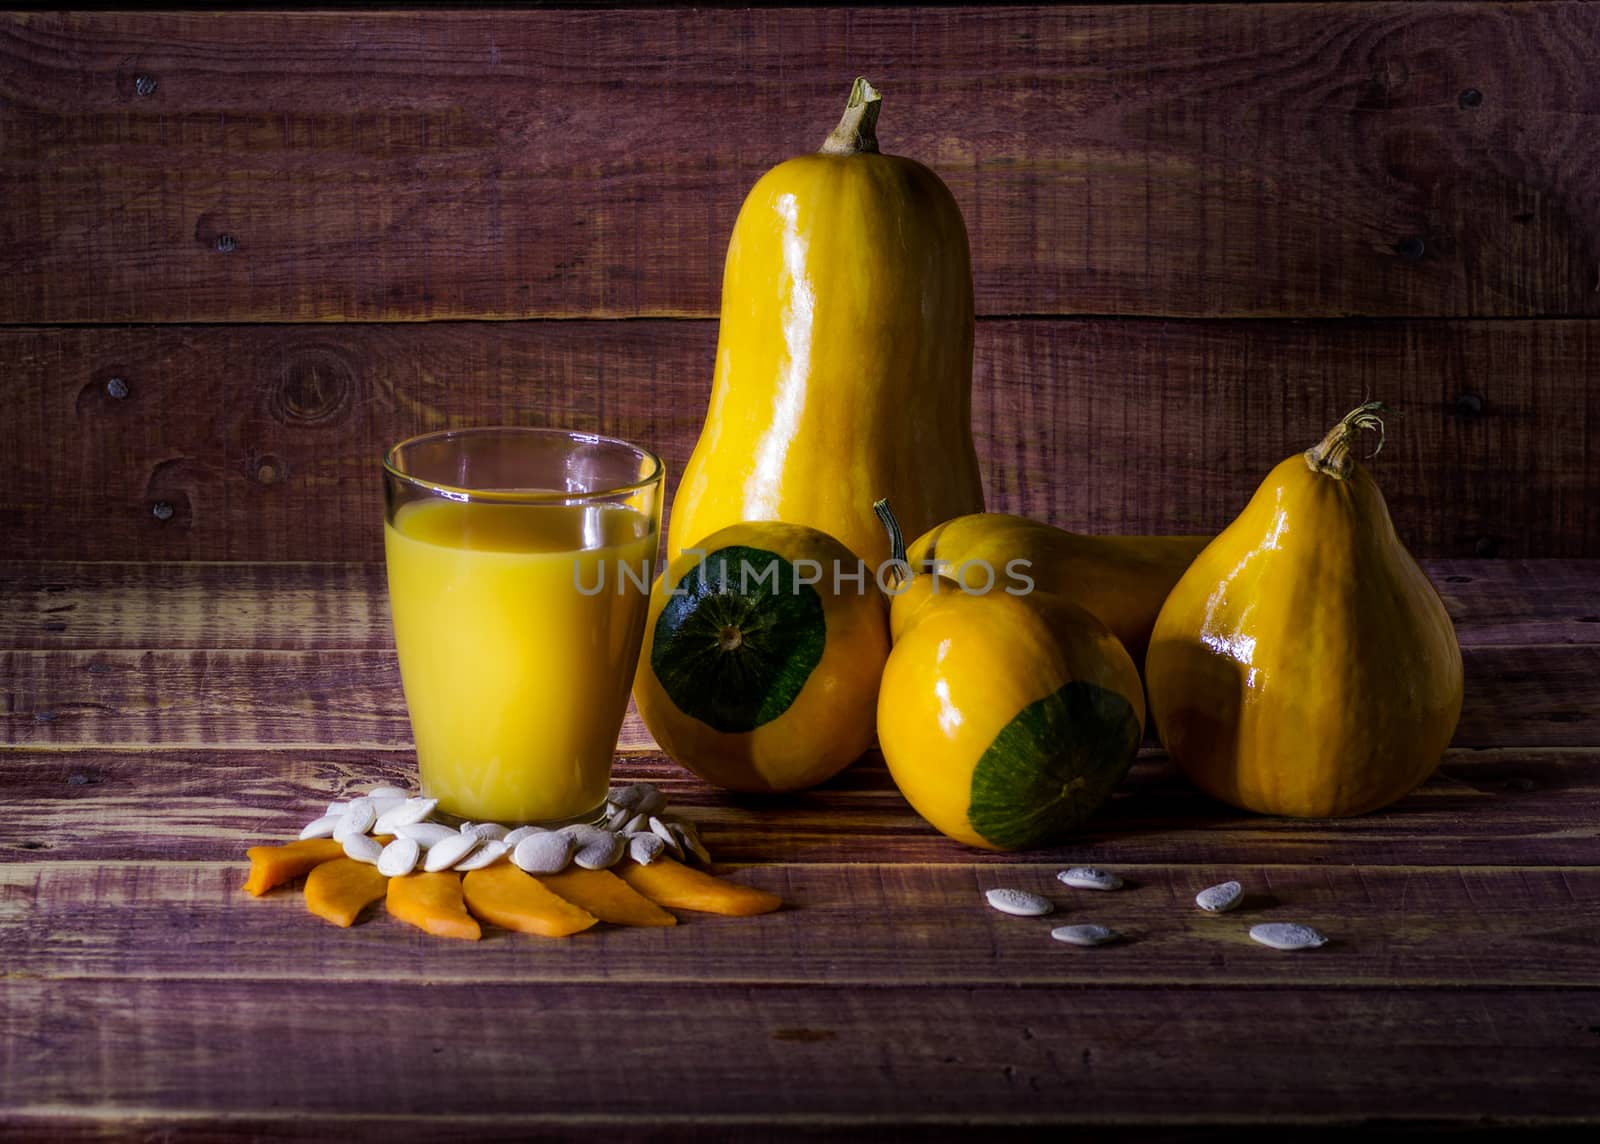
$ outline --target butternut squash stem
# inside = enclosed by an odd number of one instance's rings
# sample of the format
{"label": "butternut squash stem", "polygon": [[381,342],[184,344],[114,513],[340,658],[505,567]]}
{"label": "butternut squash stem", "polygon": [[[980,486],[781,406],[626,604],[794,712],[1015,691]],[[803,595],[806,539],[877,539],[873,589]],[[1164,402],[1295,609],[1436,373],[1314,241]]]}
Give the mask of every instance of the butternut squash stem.
{"label": "butternut squash stem", "polygon": [[906,545],[902,529],[889,504],[888,499],[879,499],[873,503],[873,510],[887,531],[891,547],[891,560],[895,565],[893,573],[894,581],[897,585],[910,578],[911,573],[907,557]]}
{"label": "butternut squash stem", "polygon": [[881,105],[881,93],[863,76],[854,80],[844,113],[838,125],[822,144],[820,151],[826,154],[848,155],[880,152],[875,127]]}
{"label": "butternut squash stem", "polygon": [[1345,415],[1328,433],[1323,440],[1304,454],[1307,464],[1312,470],[1341,480],[1350,478],[1356,464],[1350,454],[1352,444],[1362,430],[1378,433],[1379,441],[1371,456],[1375,456],[1381,451],[1387,433],[1380,413],[1399,414],[1380,401],[1370,401],[1362,404]]}

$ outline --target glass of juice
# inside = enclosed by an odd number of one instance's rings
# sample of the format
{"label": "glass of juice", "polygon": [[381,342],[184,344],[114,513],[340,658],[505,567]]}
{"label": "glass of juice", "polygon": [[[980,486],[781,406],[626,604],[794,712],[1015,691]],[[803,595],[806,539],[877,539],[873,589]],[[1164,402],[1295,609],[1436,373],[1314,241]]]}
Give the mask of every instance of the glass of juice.
{"label": "glass of juice", "polygon": [[445,815],[477,821],[549,825],[598,820],[606,798],[613,755],[639,652],[660,528],[663,464],[654,454],[620,440],[561,430],[497,427],[432,432],[397,444],[385,454],[385,538],[388,584],[402,683],[415,739],[422,790]]}

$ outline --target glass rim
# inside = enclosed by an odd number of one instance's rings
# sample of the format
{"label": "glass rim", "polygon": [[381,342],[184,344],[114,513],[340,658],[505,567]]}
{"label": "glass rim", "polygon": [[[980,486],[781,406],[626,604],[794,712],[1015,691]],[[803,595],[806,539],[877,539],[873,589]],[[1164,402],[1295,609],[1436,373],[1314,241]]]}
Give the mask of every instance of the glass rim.
{"label": "glass rim", "polygon": [[[643,490],[661,482],[666,467],[656,452],[620,438],[568,429],[531,426],[474,426],[429,431],[399,441],[385,450],[381,463],[387,474],[410,486],[435,492],[452,499],[534,504],[567,504],[610,497]],[[400,470],[393,461],[402,449],[432,441],[453,438],[494,435],[561,438],[574,442],[620,447],[648,461],[652,469],[646,476],[634,481],[589,491],[555,490],[478,489],[427,480]]]}

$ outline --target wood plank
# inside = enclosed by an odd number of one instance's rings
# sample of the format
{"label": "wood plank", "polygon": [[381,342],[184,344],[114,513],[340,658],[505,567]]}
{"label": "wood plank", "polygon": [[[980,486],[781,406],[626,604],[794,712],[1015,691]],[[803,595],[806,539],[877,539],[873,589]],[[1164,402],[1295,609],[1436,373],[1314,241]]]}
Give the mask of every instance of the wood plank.
{"label": "wood plank", "polygon": [[[0,651],[0,680],[10,681],[0,700],[0,746],[161,746],[295,747],[322,750],[402,748],[412,745],[397,664],[393,650],[327,651],[168,650],[164,651]],[[1453,744],[1458,747],[1600,747],[1600,711],[1594,707],[1595,678],[1600,678],[1600,643],[1568,646],[1463,648],[1467,696]],[[620,750],[648,749],[655,744],[642,723],[630,712],[618,740]]]}
{"label": "wood plank", "polygon": [[[374,563],[41,562],[0,561],[0,646],[20,650],[240,649],[261,650],[352,650],[392,648],[384,567]],[[1588,644],[1600,642],[1600,608],[1592,597],[1600,584],[1600,560],[1432,560],[1423,564],[1442,596],[1463,646]]]}
{"label": "wood plank", "polygon": [[1348,992],[1297,988],[1266,990],[747,987],[574,985],[555,989],[484,985],[302,983],[288,997],[279,982],[94,980],[69,983],[20,979],[5,983],[9,1004],[0,1009],[0,1098],[13,1113],[111,1117],[129,1111],[272,1117],[373,1113],[447,1123],[459,1116],[515,1117],[530,1131],[579,1118],[592,1125],[693,1121],[712,1129],[726,1116],[777,1127],[915,1124],[1115,1124],[1175,1120],[1190,1126],[1229,1121],[1423,1118],[1468,1123],[1484,1118],[1542,1121],[1596,1116],[1600,991],[1376,990],[1354,1005]]}
{"label": "wood plank", "polygon": [[[1105,810],[1066,846],[1027,855],[1030,861],[1076,864],[1443,865],[1593,866],[1600,829],[1600,755],[1595,750],[1448,751],[1439,773],[1412,795],[1380,813],[1336,821],[1283,819],[1246,814],[1204,798],[1156,752],[1146,753]],[[414,757],[407,751],[109,750],[0,751],[0,788],[8,793],[2,854],[10,860],[237,862],[247,846],[290,839],[331,800],[385,782],[415,785]],[[713,789],[658,754],[619,757],[612,780],[656,782],[678,810],[697,821],[718,863],[1008,863],[1014,858],[965,848],[936,833],[901,799],[879,757],[870,755],[818,789],[780,797],[743,796]]]}
{"label": "wood plank", "polygon": [[[258,901],[241,893],[243,862],[83,862],[49,858],[0,865],[0,958],[12,975],[52,979],[100,978],[379,982],[670,985],[681,982],[878,987],[923,984],[1096,986],[1128,985],[1375,988],[1472,986],[1595,988],[1600,942],[1600,867],[1119,865],[1128,887],[1114,896],[1072,892],[1054,880],[1059,864],[1032,862],[918,865],[895,861],[766,865],[734,872],[733,879],[781,894],[786,909],[762,919],[725,919],[679,910],[680,926],[659,933],[603,926],[567,943],[497,932],[470,955],[456,956],[446,942],[422,942],[377,906],[351,930],[336,929],[307,912],[298,887],[285,887]],[[1248,940],[1250,925],[1286,919],[1315,925],[1332,939],[1315,957],[1281,957]],[[1053,900],[1059,912],[1043,919],[1011,918],[987,907],[981,891],[998,886],[1024,887]],[[1088,921],[1110,925],[1125,941],[1085,956],[1049,939],[1051,926]],[[1197,890],[1233,878],[1251,888],[1247,905],[1223,917],[1206,916],[1192,904]],[[182,944],[170,939],[179,929],[194,935]]]}
{"label": "wood plank", "polygon": [[[156,560],[381,560],[379,455],[388,444],[414,433],[458,424],[548,424],[609,433],[655,447],[676,481],[702,424],[716,335],[713,322],[446,323],[328,328],[311,326],[0,330],[0,359],[11,363],[9,415],[0,419],[0,454],[11,458],[15,481],[0,511],[0,527],[25,559]],[[1378,395],[1403,409],[1374,468],[1402,537],[1419,556],[1600,557],[1600,448],[1585,427],[1599,423],[1600,329],[1590,322],[1177,322],[1102,319],[989,321],[978,325],[973,424],[991,506],[1091,532],[1214,532],[1234,517],[1272,465],[1307,446],[1362,395]],[[110,378],[122,378],[129,394],[119,400],[106,390]]]}
{"label": "wood plank", "polygon": [[1583,4],[1385,3],[1260,9],[1247,5],[586,12],[9,14],[0,26],[3,241],[0,312],[6,321],[225,321],[715,314],[725,244],[743,194],[767,166],[816,146],[838,116],[849,78],[839,64],[867,49],[887,101],[880,128],[887,149],[929,162],[953,188],[971,228],[980,312],[1215,315],[1595,315],[1600,195],[1580,174],[1600,166],[1600,90],[1589,62],[1600,48],[1600,13]]}

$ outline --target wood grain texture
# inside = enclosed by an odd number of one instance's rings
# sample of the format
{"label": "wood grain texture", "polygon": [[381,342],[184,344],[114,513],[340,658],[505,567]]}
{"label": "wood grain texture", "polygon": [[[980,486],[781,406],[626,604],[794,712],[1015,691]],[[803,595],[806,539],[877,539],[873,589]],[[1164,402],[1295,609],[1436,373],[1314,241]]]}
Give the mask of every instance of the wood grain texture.
{"label": "wood grain texture", "polygon": [[[606,1123],[692,1119],[712,1129],[723,1116],[783,1126],[938,1122],[996,1123],[1310,1120],[1409,1117],[1472,1122],[1481,1116],[1554,1120],[1596,1115],[1600,992],[1585,990],[1374,991],[1363,1005],[1331,990],[1049,990],[1011,987],[883,988],[574,985],[551,991],[511,985],[440,985],[397,980],[362,992],[361,1020],[329,1019],[349,1009],[351,989],[342,983],[303,982],[287,999],[279,982],[89,980],[71,982],[20,979],[5,984],[11,1003],[0,1012],[0,1099],[25,1115],[44,1108],[81,1116],[175,1109],[257,1116],[364,1112],[438,1120],[488,1114],[520,1118],[528,1128],[578,1117]],[[620,1029],[648,1063],[650,1083],[627,1083],[617,1047],[591,1035],[594,1029]],[[28,1078],[25,1102],[10,1090],[19,1076]],[[262,1046],[273,1047],[271,1067],[263,1067]],[[242,1018],[255,1035],[237,1036]]]}
{"label": "wood grain texture", "polygon": [[[393,647],[384,567],[374,563],[251,563],[33,562],[0,560],[0,646],[18,650],[237,649],[274,650],[381,650]],[[1465,646],[1538,646],[1600,643],[1600,616],[1592,588],[1600,579],[1600,562],[1579,560],[1429,560],[1423,563],[1457,628],[1458,638]]]}
{"label": "wood grain texture", "polygon": [[1212,315],[1571,315],[1600,313],[1600,191],[1586,174],[1600,165],[1600,12],[1583,4],[1388,3],[1282,7],[1267,14],[1249,5],[626,12],[19,14],[0,22],[1,198],[0,321],[205,321],[714,314],[726,241],[743,194],[766,167],[818,145],[837,117],[857,58],[887,93],[880,131],[887,148],[928,162],[951,184],[972,231],[979,312]]}
{"label": "wood grain texture", "polygon": [[[330,750],[408,747],[412,743],[395,655],[392,650],[322,651],[149,650],[76,652],[0,651],[0,680],[8,680],[0,712],[0,744],[17,746],[90,745],[130,747],[169,746],[296,747]],[[1600,712],[1594,708],[1595,679],[1600,677],[1600,644],[1519,648],[1489,646],[1463,649],[1467,686],[1461,719],[1452,743],[1459,747],[1600,747]],[[654,741],[630,708],[622,729],[619,750],[649,749]]]}
{"label": "wood grain texture", "polygon": [[[1031,861],[1077,864],[1247,863],[1262,865],[1470,865],[1593,866],[1600,825],[1600,757],[1595,750],[1516,749],[1448,751],[1438,775],[1384,813],[1334,821],[1271,818],[1242,812],[1203,797],[1157,753],[1146,753],[1106,808],[1065,846],[1028,855]],[[178,861],[237,862],[247,846],[291,839],[332,800],[386,782],[415,786],[415,759],[410,751],[287,749],[267,750],[142,749],[0,750],[0,789],[7,791],[7,812],[0,824],[0,860],[85,862]],[[675,806],[698,823],[715,858],[721,863],[822,863],[1006,865],[1015,857],[971,850],[939,835],[906,805],[877,755],[866,757],[820,788],[781,797],[746,796],[714,789],[657,753],[619,757],[612,780],[655,782]]]}
{"label": "wood grain texture", "polygon": [[[878,988],[905,984],[1059,986],[1434,988],[1439,986],[1593,988],[1600,949],[1600,867],[1117,865],[1128,885],[1114,896],[1067,890],[1053,877],[1060,863],[1008,861],[980,864],[832,863],[762,864],[727,876],[781,895],[786,908],[761,922],[680,911],[677,929],[654,934],[604,925],[566,943],[497,931],[477,947],[424,942],[376,905],[349,931],[339,930],[307,912],[298,883],[254,900],[241,892],[243,862],[78,862],[36,854],[35,861],[0,864],[0,957],[11,975],[50,979],[98,978],[345,982],[522,983],[530,988],[577,983],[678,985],[691,965],[695,982]],[[1251,942],[1247,930],[1256,923],[1284,919],[1314,925],[1331,938],[1315,957],[1285,957]],[[987,907],[982,891],[999,886],[1028,889],[1056,902],[1058,912],[1043,919],[1011,918]],[[1087,921],[1110,925],[1125,936],[1117,946],[1086,954],[1050,940],[1052,926]],[[1251,888],[1251,900],[1228,916],[1207,916],[1193,905],[1196,891],[1231,878]],[[194,936],[179,945],[170,939],[179,930]]]}
{"label": "wood grain texture", "polygon": [[[612,434],[655,447],[676,480],[704,419],[716,333],[714,322],[647,321],[313,326],[0,330],[0,359],[10,364],[8,417],[0,418],[0,448],[17,476],[0,511],[0,529],[22,559],[161,560],[371,560],[381,558],[379,457],[386,446],[415,432],[463,424],[547,424]],[[1420,556],[1600,557],[1600,447],[1586,427],[1600,423],[1600,324],[1579,321],[1239,323],[1091,319],[992,321],[978,324],[973,424],[991,506],[1091,532],[1213,532],[1232,519],[1273,464],[1310,444],[1363,395],[1379,395],[1402,410],[1374,467],[1402,537]],[[109,379],[123,378],[129,395],[111,397]]]}

